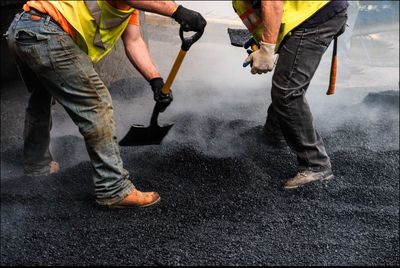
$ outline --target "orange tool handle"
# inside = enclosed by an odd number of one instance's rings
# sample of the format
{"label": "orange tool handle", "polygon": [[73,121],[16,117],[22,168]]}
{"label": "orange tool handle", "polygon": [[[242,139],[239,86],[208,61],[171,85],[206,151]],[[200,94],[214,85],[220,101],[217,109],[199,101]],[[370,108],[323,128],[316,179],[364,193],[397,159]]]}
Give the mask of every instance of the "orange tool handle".
{"label": "orange tool handle", "polygon": [[162,89],[162,93],[166,95],[170,92],[170,89],[180,67],[187,52],[181,49],[170,72],[166,82],[163,87]]}
{"label": "orange tool handle", "polygon": [[328,95],[332,95],[335,93],[336,87],[337,66],[337,37],[335,37],[334,40],[334,44],[332,58],[330,76],[330,80],[329,87],[326,94]]}
{"label": "orange tool handle", "polygon": [[258,50],[259,48],[257,44],[252,44],[251,47],[253,51],[253,52]]}

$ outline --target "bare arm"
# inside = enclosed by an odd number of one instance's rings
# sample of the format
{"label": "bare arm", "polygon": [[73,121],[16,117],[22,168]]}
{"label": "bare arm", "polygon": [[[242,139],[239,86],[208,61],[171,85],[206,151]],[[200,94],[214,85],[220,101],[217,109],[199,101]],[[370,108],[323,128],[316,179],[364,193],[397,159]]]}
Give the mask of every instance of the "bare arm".
{"label": "bare arm", "polygon": [[160,77],[160,74],[152,60],[147,46],[143,39],[142,39],[139,26],[133,25],[128,25],[122,37],[123,42],[125,47],[126,54],[130,61],[134,66],[143,76],[143,77],[149,81],[154,78]]}
{"label": "bare arm", "polygon": [[143,1],[137,0],[125,0],[129,6],[144,11],[155,13],[162,15],[171,17],[174,12],[175,12],[177,8],[177,4],[173,1],[151,1],[141,0]]}
{"label": "bare arm", "polygon": [[264,30],[262,36],[262,41],[266,43],[272,44],[276,44],[281,24],[282,20],[283,12],[283,1],[269,0],[262,0],[261,2],[262,14],[264,26]]}

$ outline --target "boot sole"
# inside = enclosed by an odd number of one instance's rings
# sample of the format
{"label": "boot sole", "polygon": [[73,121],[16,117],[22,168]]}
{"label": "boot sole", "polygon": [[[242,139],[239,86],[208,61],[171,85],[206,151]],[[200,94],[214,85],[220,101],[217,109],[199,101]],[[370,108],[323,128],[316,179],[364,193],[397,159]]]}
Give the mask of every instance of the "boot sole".
{"label": "boot sole", "polygon": [[160,202],[161,198],[160,196],[157,200],[151,203],[144,205],[139,206],[131,205],[132,206],[126,205],[117,205],[111,206],[108,208],[112,209],[129,208],[142,208],[151,206],[156,204]]}
{"label": "boot sole", "polygon": [[330,175],[324,178],[317,180],[313,181],[303,184],[295,186],[292,186],[282,187],[283,190],[289,190],[296,189],[303,186],[314,182],[321,181],[328,181],[333,179],[334,177],[333,173],[332,175]]}

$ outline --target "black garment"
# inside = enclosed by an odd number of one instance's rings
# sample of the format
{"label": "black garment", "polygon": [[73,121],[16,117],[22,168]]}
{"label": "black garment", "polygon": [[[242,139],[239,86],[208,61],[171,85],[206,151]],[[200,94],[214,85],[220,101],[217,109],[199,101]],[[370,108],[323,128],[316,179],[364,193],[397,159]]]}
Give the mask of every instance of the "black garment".
{"label": "black garment", "polygon": [[345,10],[349,5],[348,1],[346,0],[332,0],[331,2],[326,5],[318,11],[311,17],[301,24],[298,28],[312,28],[324,23],[329,20],[335,15]]}
{"label": "black garment", "polygon": [[331,167],[330,160],[326,152],[324,144],[321,137],[315,129],[310,108],[305,97],[306,92],[310,83],[323,55],[333,39],[344,30],[347,19],[347,11],[345,10],[332,17],[327,21],[313,28],[305,28],[293,30],[283,42],[280,51],[278,60],[272,80],[272,87],[271,91],[272,99],[272,103],[269,109],[265,127],[266,131],[270,133],[274,133],[278,136],[282,133],[287,143],[296,155],[298,160],[300,169],[307,169],[315,171],[325,170]]}

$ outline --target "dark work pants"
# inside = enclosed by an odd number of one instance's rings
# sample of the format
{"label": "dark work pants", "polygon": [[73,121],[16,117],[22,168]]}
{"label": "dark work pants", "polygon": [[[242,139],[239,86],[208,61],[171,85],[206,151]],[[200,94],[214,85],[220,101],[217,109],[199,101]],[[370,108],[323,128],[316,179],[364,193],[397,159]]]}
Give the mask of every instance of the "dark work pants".
{"label": "dark work pants", "polygon": [[343,11],[317,27],[313,28],[298,28],[291,32],[283,42],[280,50],[279,57],[272,80],[272,87],[271,91],[272,99],[272,103],[269,108],[265,127],[268,132],[278,135],[281,133],[290,147],[296,154],[299,164],[301,170],[308,169],[316,171],[330,168],[331,164],[321,137],[315,129],[312,115],[305,94],[313,76],[320,62],[323,55],[333,39],[344,31],[347,19],[347,12]]}

